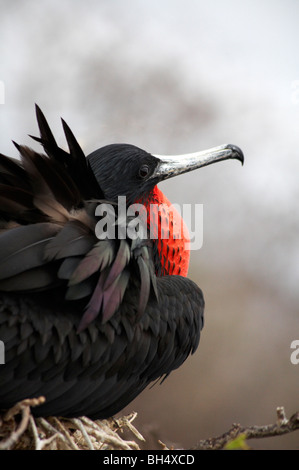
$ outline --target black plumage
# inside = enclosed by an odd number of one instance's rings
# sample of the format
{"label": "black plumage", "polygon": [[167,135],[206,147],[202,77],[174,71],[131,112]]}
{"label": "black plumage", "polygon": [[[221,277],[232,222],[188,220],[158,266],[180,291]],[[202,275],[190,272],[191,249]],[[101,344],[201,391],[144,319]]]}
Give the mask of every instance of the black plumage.
{"label": "black plumage", "polygon": [[[0,409],[6,409],[21,399],[44,395],[47,402],[33,410],[36,415],[58,415],[70,417],[86,415],[92,418],[104,418],[116,414],[131,401],[151,382],[164,377],[183,363],[197,348],[203,323],[204,302],[201,290],[189,279],[179,276],[159,276],[163,262],[155,241],[142,238],[99,239],[95,232],[99,218],[95,214],[96,207],[107,202],[116,207],[117,195],[126,195],[128,203],[149,198],[153,188],[162,178],[154,175],[160,159],[135,147],[122,144],[101,148],[87,158],[64,120],[63,126],[69,149],[69,153],[58,147],[41,110],[37,107],[37,117],[41,136],[33,138],[42,144],[45,154],[40,154],[27,147],[16,145],[20,153],[20,162],[0,154],[0,339],[5,344],[5,364],[0,366]],[[118,234],[127,227],[130,218],[124,221],[119,217],[115,226]]]}

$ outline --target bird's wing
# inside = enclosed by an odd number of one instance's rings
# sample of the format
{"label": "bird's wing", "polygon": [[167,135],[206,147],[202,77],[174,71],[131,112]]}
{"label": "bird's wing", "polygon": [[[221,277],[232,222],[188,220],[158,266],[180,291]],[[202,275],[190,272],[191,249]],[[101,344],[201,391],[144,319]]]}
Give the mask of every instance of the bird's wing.
{"label": "bird's wing", "polygon": [[[86,300],[86,307],[81,319],[79,330],[85,329],[99,314],[104,324],[112,317],[122,302],[123,297],[130,282],[140,282],[139,313],[144,310],[150,295],[157,295],[156,283],[150,246],[146,240],[139,238],[109,239],[102,237],[103,230],[96,234],[99,219],[95,214],[96,208],[104,202],[103,194],[73,133],[63,120],[63,126],[69,149],[69,153],[59,148],[44,116],[40,109],[36,106],[37,118],[41,136],[33,138],[42,144],[46,154],[40,154],[27,147],[15,144],[20,153],[21,160],[15,160],[0,154],[0,291],[9,292],[33,292],[61,287],[65,289],[65,298],[70,301]],[[128,222],[116,220],[117,228]]]}
{"label": "bird's wing", "polygon": [[46,396],[46,402],[41,406],[33,409],[33,413],[39,416],[61,415],[70,417],[86,415],[94,419],[100,419],[109,417],[120,411],[140,393],[150,382],[164,379],[174,369],[178,368],[197,348],[203,323],[204,302],[201,291],[191,280],[178,276],[165,276],[158,279],[159,304],[151,297],[148,302],[145,314],[141,316],[138,322],[133,321],[137,310],[133,307],[138,301],[138,288],[127,291],[121,308],[107,323],[93,322],[77,335],[75,330],[76,314],[69,306],[58,305],[56,313],[49,305],[44,305],[42,309],[30,296],[23,295],[19,298],[2,293],[3,302],[0,306],[0,322],[1,338],[5,344],[5,356],[6,364],[0,367],[0,408],[7,409],[16,402],[27,397]]}

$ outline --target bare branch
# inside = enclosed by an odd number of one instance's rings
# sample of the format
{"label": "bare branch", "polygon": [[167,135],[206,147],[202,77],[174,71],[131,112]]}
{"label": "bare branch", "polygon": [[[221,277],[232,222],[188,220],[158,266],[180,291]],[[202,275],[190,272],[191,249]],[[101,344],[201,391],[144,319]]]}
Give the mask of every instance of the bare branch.
{"label": "bare branch", "polygon": [[229,430],[220,436],[199,441],[199,442],[194,448],[194,450],[217,450],[224,449],[228,443],[236,439],[243,434],[244,439],[255,439],[278,436],[290,433],[299,430],[299,411],[292,415],[290,419],[286,418],[284,407],[278,407],[276,411],[277,413],[277,422],[273,424],[259,426],[255,425],[247,427],[244,427],[239,424],[233,424]]}

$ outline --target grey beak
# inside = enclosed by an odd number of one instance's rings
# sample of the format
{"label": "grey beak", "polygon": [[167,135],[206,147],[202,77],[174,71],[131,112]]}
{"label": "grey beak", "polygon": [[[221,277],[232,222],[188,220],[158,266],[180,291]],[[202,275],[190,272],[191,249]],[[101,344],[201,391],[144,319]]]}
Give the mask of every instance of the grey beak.
{"label": "grey beak", "polygon": [[236,159],[244,163],[244,155],[240,148],[234,145],[227,144],[202,151],[193,153],[173,156],[152,155],[160,160],[151,178],[158,177],[162,180],[200,168],[217,162],[229,159]]}

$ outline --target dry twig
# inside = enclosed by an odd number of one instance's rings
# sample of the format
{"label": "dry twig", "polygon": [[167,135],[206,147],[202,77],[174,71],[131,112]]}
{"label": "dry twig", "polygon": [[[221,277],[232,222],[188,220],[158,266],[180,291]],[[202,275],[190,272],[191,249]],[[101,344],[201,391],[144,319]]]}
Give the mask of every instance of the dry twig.
{"label": "dry twig", "polygon": [[293,414],[290,419],[286,418],[284,407],[278,407],[276,411],[277,415],[277,419],[276,423],[272,424],[259,426],[255,425],[247,427],[244,427],[239,424],[233,424],[229,430],[220,436],[199,441],[199,443],[195,446],[194,450],[217,450],[224,449],[230,442],[235,440],[240,436],[242,436],[244,440],[247,439],[271,437],[277,436],[290,433],[299,430],[299,411]]}
{"label": "dry twig", "polygon": [[[37,406],[45,402],[45,397],[40,397],[36,399],[27,399],[17,403],[15,406],[8,410],[0,420],[0,431],[2,427],[6,427],[10,432],[9,436],[5,439],[0,442],[0,450],[7,450],[13,448],[16,443],[18,442],[22,435],[26,430],[28,426],[29,421],[31,417],[30,412],[30,407]],[[16,424],[14,417],[21,413],[21,421],[19,425]]]}

